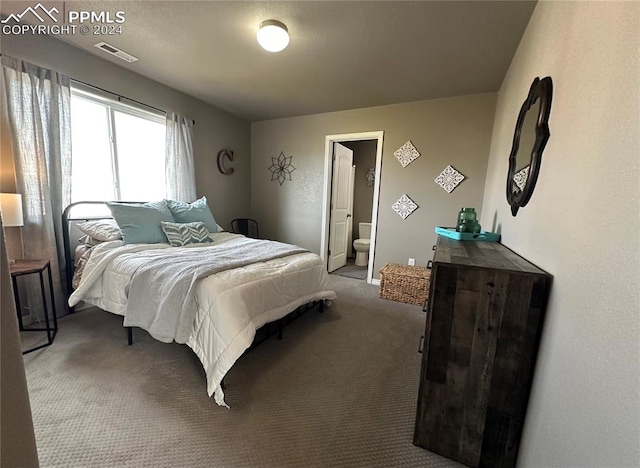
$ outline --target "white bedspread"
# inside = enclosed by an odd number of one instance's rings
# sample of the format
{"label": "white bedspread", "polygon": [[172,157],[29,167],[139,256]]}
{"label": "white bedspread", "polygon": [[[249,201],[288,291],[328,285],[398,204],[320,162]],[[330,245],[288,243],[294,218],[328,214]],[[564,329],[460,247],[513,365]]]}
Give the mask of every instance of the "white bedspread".
{"label": "white bedspread", "polygon": [[[226,406],[220,383],[223,377],[252,342],[257,329],[269,322],[279,319],[299,306],[315,300],[335,299],[336,294],[328,288],[328,276],[320,257],[312,253],[302,253],[216,273],[198,281],[195,293],[197,308],[195,319],[188,340],[175,340],[187,344],[198,355],[207,376],[207,389],[209,396],[214,395],[216,403]],[[127,309],[127,290],[134,272],[147,261],[144,252],[155,249],[169,249],[179,255],[181,249],[215,249],[218,245],[243,241],[243,236],[227,233],[217,233],[212,244],[195,244],[181,248],[170,247],[166,244],[145,244],[123,245],[122,241],[106,242],[95,247],[85,268],[81,282],[68,301],[72,306],[83,300],[110,312],[123,315]]]}

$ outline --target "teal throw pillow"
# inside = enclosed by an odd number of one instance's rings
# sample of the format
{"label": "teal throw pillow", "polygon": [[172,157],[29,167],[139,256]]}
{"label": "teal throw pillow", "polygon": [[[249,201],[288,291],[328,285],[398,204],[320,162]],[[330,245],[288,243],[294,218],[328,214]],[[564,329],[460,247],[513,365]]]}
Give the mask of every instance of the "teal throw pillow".
{"label": "teal throw pillow", "polygon": [[171,246],[175,247],[179,247],[190,244],[198,243],[209,243],[214,241],[211,233],[207,229],[203,222],[181,223],[161,222],[162,229],[164,232]]}
{"label": "teal throw pillow", "polygon": [[152,243],[166,243],[167,239],[161,227],[161,221],[174,222],[173,217],[164,200],[159,202],[153,202],[141,204],[128,204],[113,202],[107,204],[122,233],[123,240],[125,244]]}
{"label": "teal throw pillow", "polygon": [[207,203],[206,197],[203,197],[197,200],[192,203],[188,203],[174,200],[165,200],[169,209],[176,223],[181,223],[204,222],[207,229],[210,233],[214,233],[218,232],[217,224],[213,215],[211,212]]}

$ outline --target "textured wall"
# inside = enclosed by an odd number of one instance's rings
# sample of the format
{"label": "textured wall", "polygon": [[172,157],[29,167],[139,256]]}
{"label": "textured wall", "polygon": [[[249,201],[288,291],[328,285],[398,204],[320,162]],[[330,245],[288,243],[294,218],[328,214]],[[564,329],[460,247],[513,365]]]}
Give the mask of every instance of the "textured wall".
{"label": "textured wall", "polygon": [[[481,207],[495,104],[495,94],[475,95],[321,114],[253,123],[251,148],[252,160],[252,213],[259,221],[266,236],[306,247],[320,253],[325,141],[327,135],[384,130],[384,137],[374,273],[374,278],[378,278],[380,269],[389,262],[406,263],[409,257],[416,258],[418,264],[424,264],[432,257],[431,247],[435,242],[434,226],[439,225],[452,225],[461,206]],[[271,182],[268,167],[282,150],[286,156],[293,156],[293,182],[286,181],[281,187],[277,182]],[[449,163],[469,177],[456,190],[447,195],[433,180]],[[404,169],[392,153],[410,139],[423,155]],[[390,208],[403,193],[407,194],[421,207],[404,221]]]}
{"label": "textured wall", "polygon": [[[175,112],[196,121],[194,133],[194,146],[197,192],[198,196],[206,195],[212,210],[220,224],[228,229],[231,218],[250,215],[250,127],[249,123],[191,97],[55,39],[44,36],[3,36],[1,47],[2,52],[48,68],[56,69],[76,79],[161,109]],[[219,174],[216,164],[217,152],[224,148],[233,149],[235,154],[233,163],[227,165],[236,169],[232,177]],[[5,173],[5,165],[3,160],[2,181],[11,179]]]}
{"label": "textured wall", "polygon": [[1,356],[0,363],[1,374],[0,403],[0,466],[29,467],[38,467],[38,459],[23,359],[21,352],[21,346],[15,304],[13,296],[5,243],[4,232],[0,222],[0,321],[2,325],[0,329]]}
{"label": "textured wall", "polygon": [[[638,295],[640,250],[639,218],[640,78],[640,2],[539,2],[499,93],[482,215],[483,224],[501,226],[503,243],[555,276],[519,458],[519,466],[568,466],[619,467],[640,466],[640,320]],[[544,154],[539,180],[530,203],[513,218],[505,201],[505,186],[509,152],[517,113],[534,77],[551,76],[555,85],[550,120],[551,136]]]}

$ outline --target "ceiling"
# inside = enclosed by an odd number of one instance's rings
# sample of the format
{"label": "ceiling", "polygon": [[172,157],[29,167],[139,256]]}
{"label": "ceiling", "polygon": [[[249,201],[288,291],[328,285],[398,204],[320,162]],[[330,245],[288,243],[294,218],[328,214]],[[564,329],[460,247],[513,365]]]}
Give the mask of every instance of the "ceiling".
{"label": "ceiling", "polygon": [[[210,1],[66,1],[65,9],[70,10],[125,12],[122,34],[110,36],[70,35],[57,37],[123,67],[193,96],[249,121],[254,121],[495,91],[499,88],[536,3],[525,1],[371,1],[296,1],[292,2]],[[260,21],[275,18],[287,25],[291,38],[288,48],[278,54],[265,51],[256,43],[256,34]],[[93,44],[102,40],[140,58],[138,62],[129,64],[95,48]]]}

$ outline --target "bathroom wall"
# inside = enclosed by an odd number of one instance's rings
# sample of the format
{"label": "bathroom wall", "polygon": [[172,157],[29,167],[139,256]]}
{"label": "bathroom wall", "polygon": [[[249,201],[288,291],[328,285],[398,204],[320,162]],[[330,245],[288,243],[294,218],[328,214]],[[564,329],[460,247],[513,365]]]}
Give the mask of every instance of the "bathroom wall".
{"label": "bathroom wall", "polygon": [[367,185],[367,174],[370,168],[375,168],[377,140],[364,140],[362,141],[344,142],[343,145],[348,147],[354,151],[354,164],[356,167],[355,173],[353,215],[353,239],[357,239],[361,237],[359,231],[359,223],[364,222],[370,223],[372,218],[373,196],[373,185]]}

